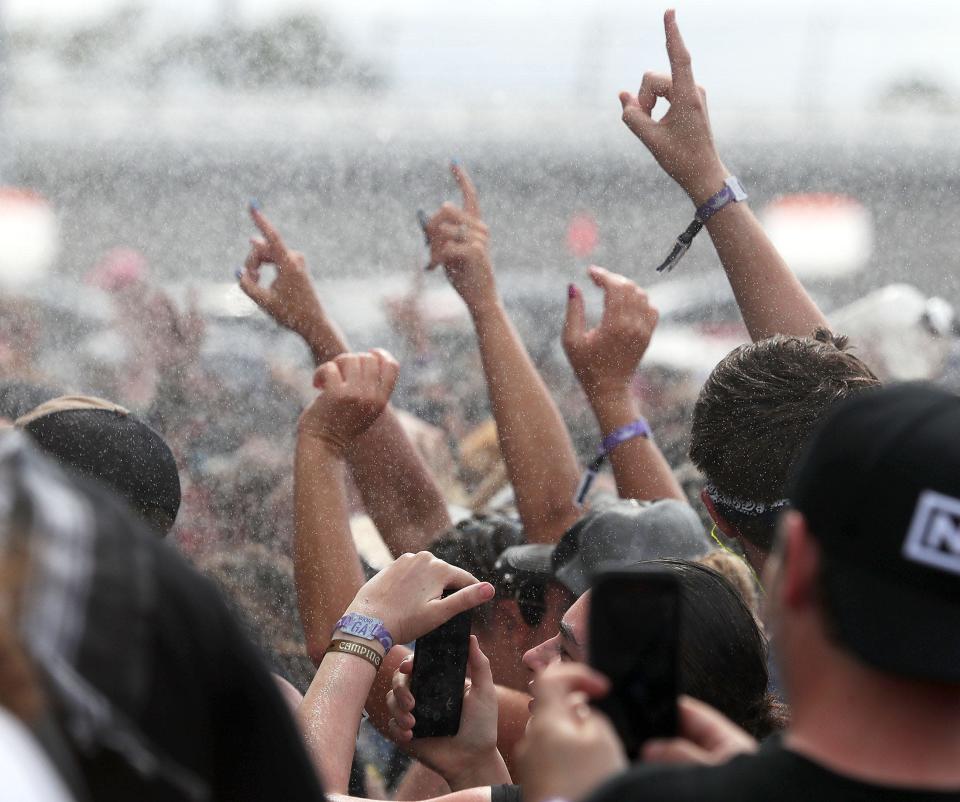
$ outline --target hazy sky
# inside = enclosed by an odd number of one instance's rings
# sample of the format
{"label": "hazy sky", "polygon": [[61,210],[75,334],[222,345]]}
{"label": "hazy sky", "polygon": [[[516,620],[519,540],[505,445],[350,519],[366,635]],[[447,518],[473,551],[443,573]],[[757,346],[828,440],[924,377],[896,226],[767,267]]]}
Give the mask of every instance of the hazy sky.
{"label": "hazy sky", "polygon": [[[472,4],[445,0],[141,0],[157,26],[205,25],[223,16],[252,19],[304,7],[322,12],[361,54],[382,66],[402,93],[496,100],[497,95],[542,94],[559,102],[613,98],[619,88],[634,88],[646,68],[665,68],[660,17],[665,3],[646,0],[488,0]],[[716,101],[753,108],[815,104],[827,108],[871,104],[885,85],[908,76],[934,79],[960,95],[960,2],[950,0],[804,0],[784,2],[765,0],[690,0],[677,4],[678,17],[693,55],[698,77]],[[121,0],[0,0],[10,25],[41,19],[56,24],[91,19],[125,3]]]}

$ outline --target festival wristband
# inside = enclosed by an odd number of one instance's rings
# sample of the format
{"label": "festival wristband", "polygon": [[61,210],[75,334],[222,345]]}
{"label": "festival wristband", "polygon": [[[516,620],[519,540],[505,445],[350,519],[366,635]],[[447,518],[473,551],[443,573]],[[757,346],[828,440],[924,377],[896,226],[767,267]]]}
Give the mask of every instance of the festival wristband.
{"label": "festival wristband", "polygon": [[648,439],[652,439],[652,431],[645,418],[641,417],[634,421],[613,431],[602,439],[601,448],[597,456],[588,466],[582,476],[574,497],[574,503],[578,506],[582,506],[607,456],[617,447],[623,443],[638,436]]}
{"label": "festival wristband", "polygon": [[602,440],[600,454],[597,456],[607,456],[618,446],[624,442],[639,436],[648,439],[652,438],[652,432],[648,422],[642,417],[640,417],[632,422],[616,429],[607,435]]}
{"label": "festival wristband", "polygon": [[380,620],[359,613],[351,612],[339,619],[333,630],[333,634],[338,631],[367,640],[377,640],[383,647],[385,652],[389,652],[394,644],[393,638]]}
{"label": "festival wristband", "polygon": [[352,655],[360,658],[370,663],[378,670],[382,664],[383,658],[375,649],[355,641],[338,639],[332,641],[324,653],[335,653]]}
{"label": "festival wristband", "polygon": [[675,244],[671,252],[661,265],[657,268],[657,272],[668,272],[672,270],[689,248],[694,238],[712,216],[729,204],[745,200],[748,196],[739,180],[734,176],[730,176],[725,181],[722,189],[697,208],[694,219],[684,232],[678,236]]}

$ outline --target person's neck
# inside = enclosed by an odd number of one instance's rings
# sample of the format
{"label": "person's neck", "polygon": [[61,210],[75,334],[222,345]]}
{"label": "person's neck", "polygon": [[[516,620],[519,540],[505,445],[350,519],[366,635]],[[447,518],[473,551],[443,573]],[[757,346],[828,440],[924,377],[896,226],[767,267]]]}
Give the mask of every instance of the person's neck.
{"label": "person's neck", "polygon": [[960,782],[960,687],[919,683],[874,671],[857,663],[851,657],[831,651],[831,655],[809,671],[791,695],[792,721],[784,740],[785,746],[836,773],[873,784],[933,789],[959,789]]}

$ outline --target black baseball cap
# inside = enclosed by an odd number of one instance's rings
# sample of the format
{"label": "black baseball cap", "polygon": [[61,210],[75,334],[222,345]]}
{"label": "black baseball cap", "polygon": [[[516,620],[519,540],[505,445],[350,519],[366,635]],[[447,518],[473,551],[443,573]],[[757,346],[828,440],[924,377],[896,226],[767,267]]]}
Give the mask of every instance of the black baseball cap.
{"label": "black baseball cap", "polygon": [[63,396],[48,401],[18,419],[14,425],[27,432],[41,449],[67,468],[105,483],[137,511],[159,534],[165,534],[173,526],[181,501],[181,487],[176,461],[168,445],[158,433],[124,408],[105,400],[87,396]]}
{"label": "black baseball cap", "polygon": [[623,567],[647,560],[666,559],[694,559],[712,550],[713,546],[696,513],[688,504],[671,499],[652,502],[640,502],[633,500],[619,500],[607,506],[590,511],[566,532],[556,545],[536,544],[515,546],[505,549],[498,560],[496,571],[502,575],[514,574],[539,577],[544,581],[554,579],[578,597],[590,588],[593,575],[602,568]]}
{"label": "black baseball cap", "polygon": [[808,443],[793,472],[788,492],[793,508],[802,513],[823,554],[820,579],[836,638],[866,663],[887,672],[918,679],[960,682],[960,396],[926,384],[908,383],[862,393],[835,406]]}

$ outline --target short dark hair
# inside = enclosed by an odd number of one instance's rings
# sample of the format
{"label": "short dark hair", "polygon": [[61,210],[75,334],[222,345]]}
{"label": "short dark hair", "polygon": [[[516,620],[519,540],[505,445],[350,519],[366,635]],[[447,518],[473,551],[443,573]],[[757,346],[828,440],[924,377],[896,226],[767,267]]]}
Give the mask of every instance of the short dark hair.
{"label": "short dark hair", "polygon": [[[811,337],[778,335],[736,348],[716,366],[704,384],[694,408],[689,457],[720,494],[730,497],[769,505],[783,499],[790,470],[813,429],[830,405],[854,394],[880,385],[880,380],[866,364],[848,350],[848,339],[819,327]],[[740,515],[724,508],[719,510],[747,538],[766,551],[770,549],[774,532],[775,516]]]}

